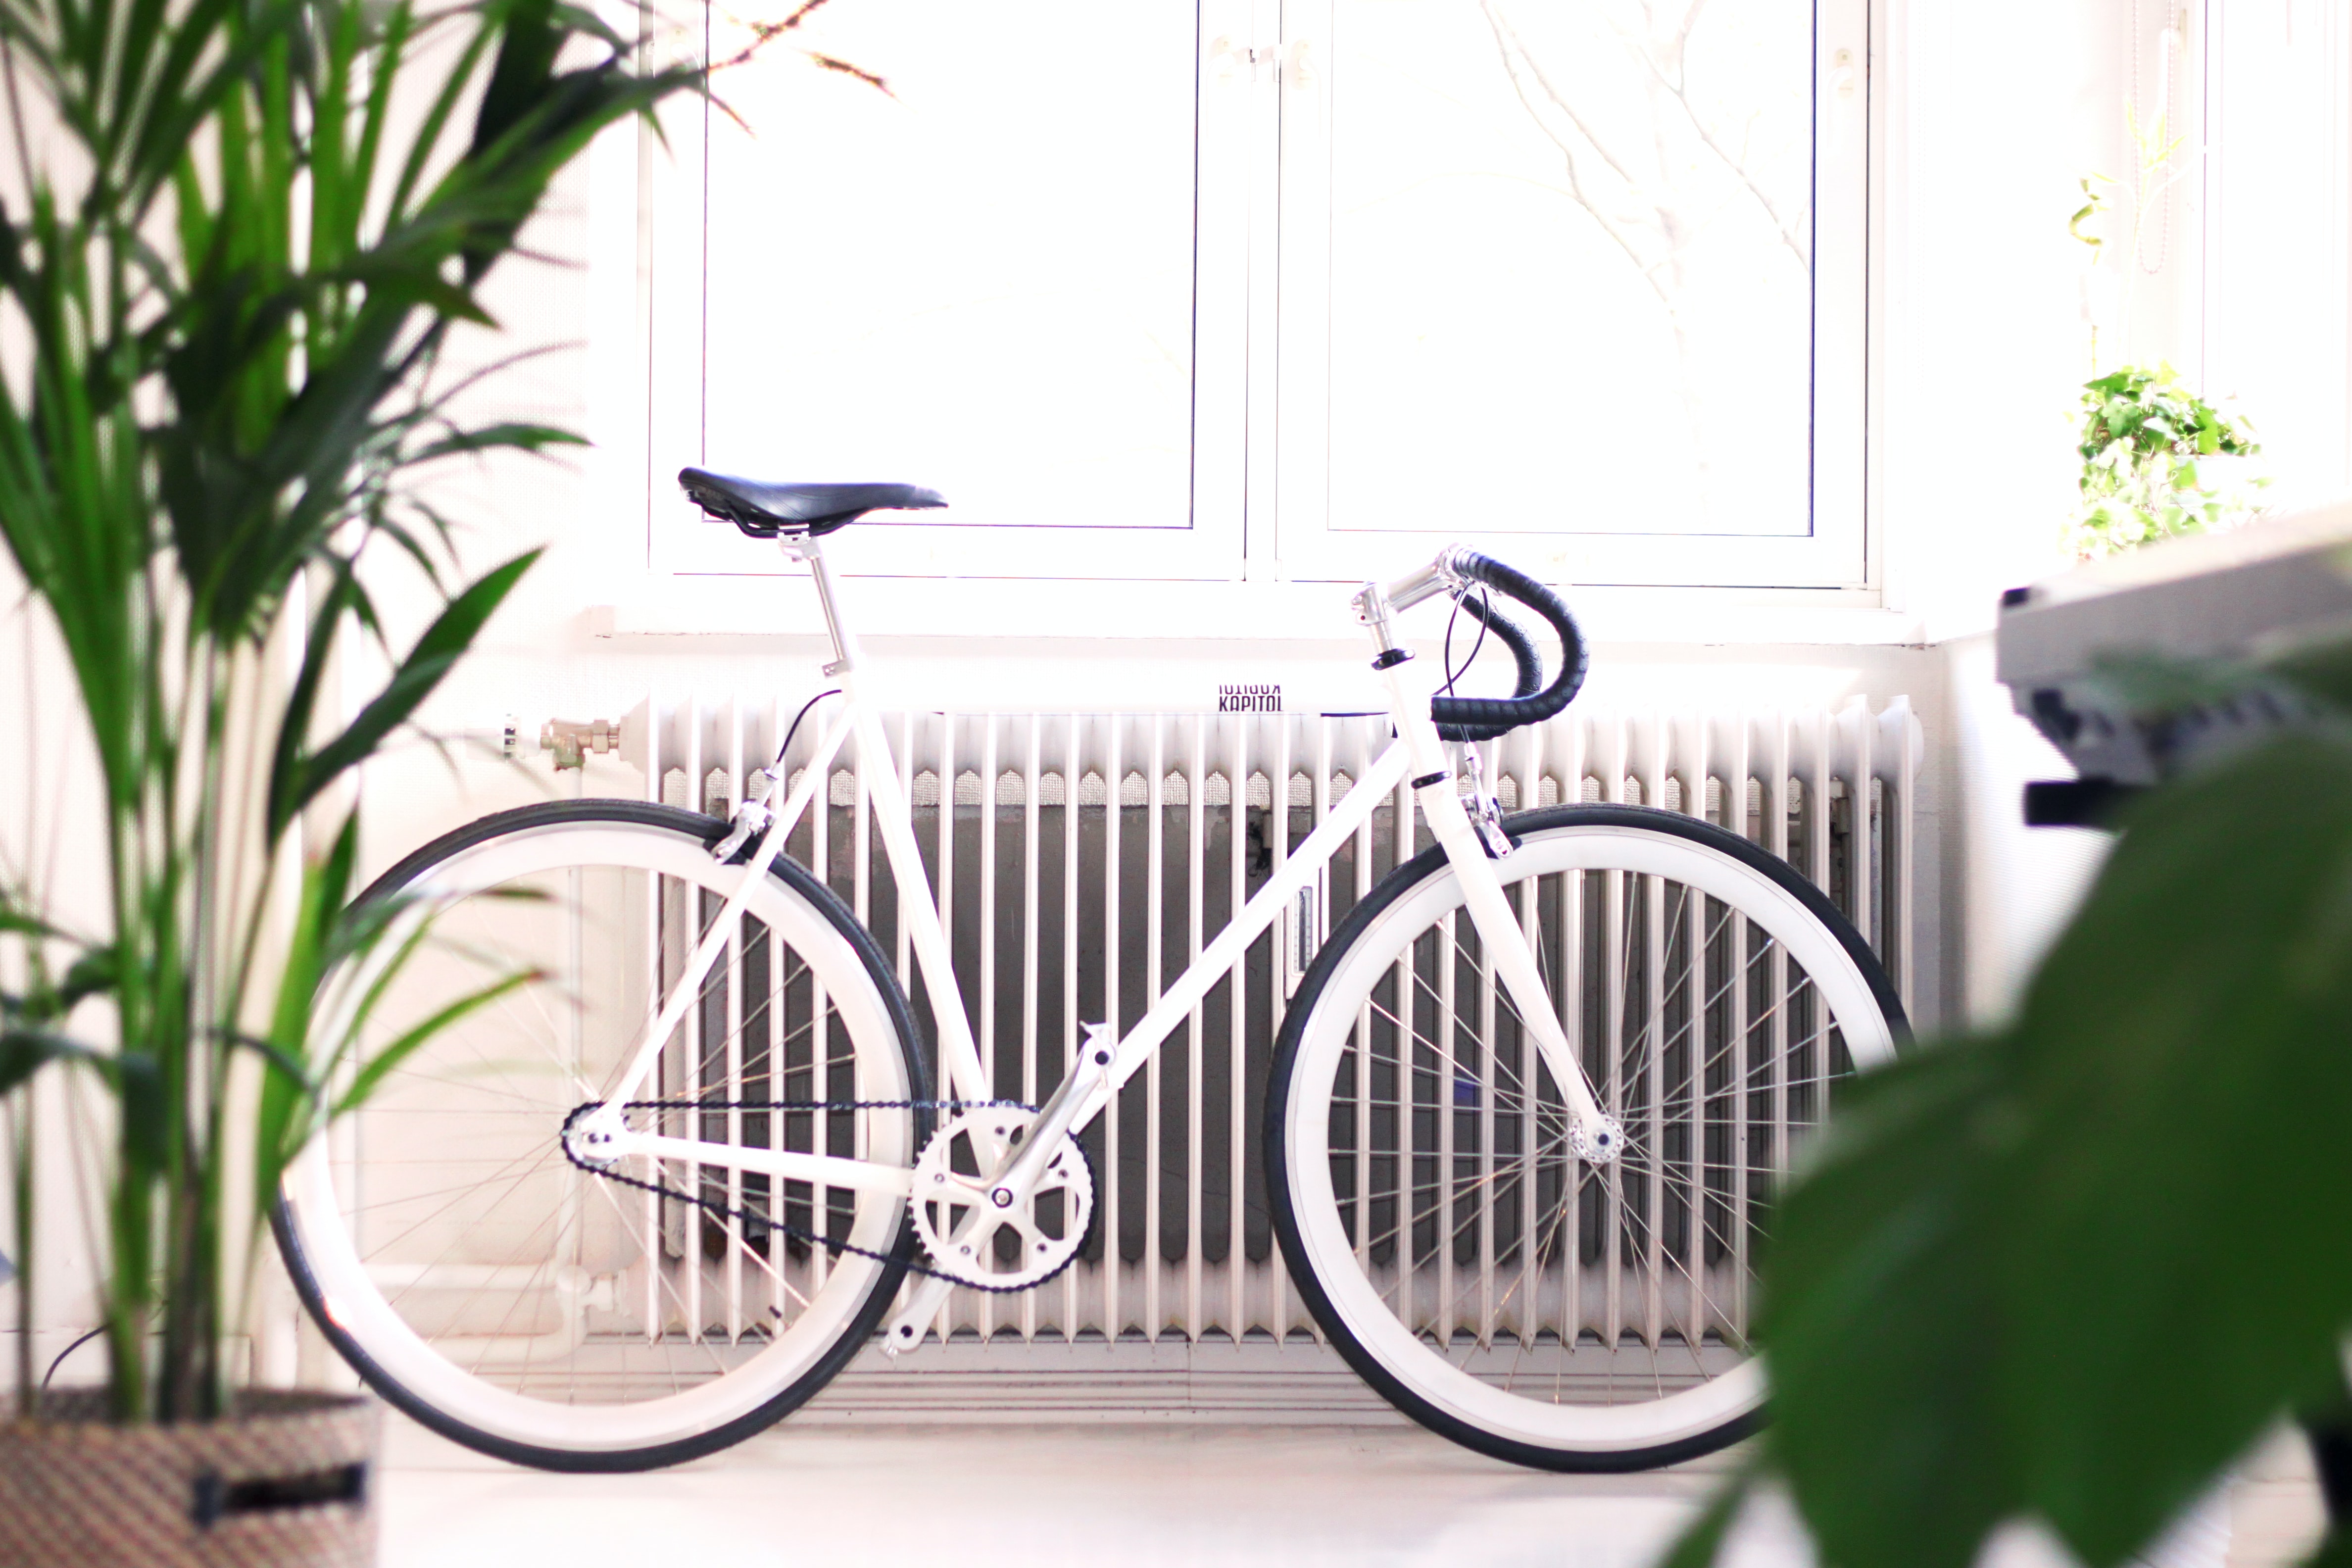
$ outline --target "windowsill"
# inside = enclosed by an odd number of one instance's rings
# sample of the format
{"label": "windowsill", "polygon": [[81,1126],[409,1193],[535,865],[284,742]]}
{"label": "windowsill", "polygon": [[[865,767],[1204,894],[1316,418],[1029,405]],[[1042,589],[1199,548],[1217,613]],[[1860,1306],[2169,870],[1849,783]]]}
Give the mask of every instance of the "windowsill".
{"label": "windowsill", "polygon": [[[1354,644],[1360,635],[1348,608],[1349,586],[1331,583],[1125,582],[851,578],[843,585],[844,613],[865,638],[1034,638],[1127,643]],[[1589,587],[1567,595],[1588,637],[1595,641],[1708,645],[1913,646],[1927,640],[1922,616],[1882,608],[1875,591]],[[633,640],[718,637],[798,639],[820,636],[824,628],[814,597],[804,585],[782,577],[652,577],[638,595],[583,611],[581,628],[593,637]]]}

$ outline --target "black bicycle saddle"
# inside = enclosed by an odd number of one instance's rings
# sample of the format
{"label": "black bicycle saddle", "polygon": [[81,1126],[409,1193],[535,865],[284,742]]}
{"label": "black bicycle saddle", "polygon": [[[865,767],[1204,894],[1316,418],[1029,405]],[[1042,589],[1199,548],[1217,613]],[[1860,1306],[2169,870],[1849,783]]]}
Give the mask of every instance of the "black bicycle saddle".
{"label": "black bicycle saddle", "polygon": [[677,477],[687,495],[707,513],[732,523],[751,538],[773,538],[782,533],[825,534],[840,528],[871,510],[935,509],[948,504],[936,491],[910,485],[882,483],[769,483],[686,468]]}

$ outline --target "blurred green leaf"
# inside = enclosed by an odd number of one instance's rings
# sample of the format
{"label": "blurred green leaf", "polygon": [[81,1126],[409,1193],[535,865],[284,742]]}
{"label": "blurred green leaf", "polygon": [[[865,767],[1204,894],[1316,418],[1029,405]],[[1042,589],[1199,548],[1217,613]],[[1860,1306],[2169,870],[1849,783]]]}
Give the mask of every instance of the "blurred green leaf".
{"label": "blurred green leaf", "polygon": [[90,949],[79,955],[68,968],[58,988],[59,1016],[68,1013],[84,999],[110,993],[119,982],[116,951],[110,946]]}
{"label": "blurred green leaf", "polygon": [[1752,1471],[1744,1470],[1731,1477],[1711,1496],[1696,1520],[1688,1526],[1656,1568],[1706,1568],[1715,1562],[1732,1528],[1752,1493]]}
{"label": "blurred green leaf", "polygon": [[2091,1568],[2110,1568],[2149,1542],[2284,1413],[2341,1395],[2340,1345],[2352,1320],[2352,1251],[2326,1239],[2352,1232],[2352,1163],[2341,1155],[2352,1104],[2352,741],[2324,724],[2245,750],[2138,802],[2085,903],[2039,968],[2012,1026],[1996,1037],[1930,1047],[1861,1082],[1812,1169],[1787,1198],[1767,1273],[1766,1342],[1777,1423],[1769,1448],[1825,1552],[1841,1568],[1959,1568],[2004,1518],[2042,1517]]}
{"label": "blurred green leaf", "polygon": [[450,602],[423,635],[381,693],[368,703],[344,731],[314,752],[302,755],[289,767],[282,790],[273,779],[273,817],[280,812],[289,819],[342,772],[373,752],[391,731],[409,718],[455,665],[518,580],[541,552],[534,549],[484,575]]}
{"label": "blurred green leaf", "polygon": [[2332,1528],[2314,1554],[2305,1560],[2304,1568],[2352,1568],[2352,1531]]}
{"label": "blurred green leaf", "polygon": [[1774,1391],[1770,1447],[1828,1561],[1852,1568],[1903,1563],[1908,1568],[1969,1568],[1979,1541],[2024,1499],[2011,1458],[1997,1441],[1996,1373],[2004,1330],[1994,1268],[2008,1199],[1984,1156],[2018,1136],[2008,1085],[2017,1047],[2010,1039],[1961,1041],[1915,1053],[1863,1080],[1841,1110],[1819,1161],[1785,1201],[1766,1276],[1769,1291],[1760,1329]]}
{"label": "blurred green leaf", "polygon": [[383,1046],[357,1072],[349,1089],[332,1108],[340,1115],[366,1102],[390,1073],[395,1070],[417,1049],[462,1019],[527,985],[545,979],[544,973],[534,970],[510,973],[454,1000]]}
{"label": "blurred green leaf", "polygon": [[2314,1235],[2352,1234],[2352,1170],[2340,1156],[2342,1131],[2352,1120],[2352,745],[2329,733],[2281,738],[2148,798],[2128,816],[2126,834],[2079,914],[2037,973],[2017,1026],[2030,1128],[2009,1177],[2032,1201],[2003,1236],[2015,1342],[2001,1376],[2038,1508],[2089,1563],[2112,1563],[2149,1537],[2284,1410],[2341,1384],[2336,1345],[2352,1315],[2352,1249],[2312,1247]]}
{"label": "blurred green leaf", "polygon": [[2266,662],[2267,670],[2305,694],[2347,715],[2352,715],[2352,641],[2334,640],[2284,648]]}
{"label": "blurred green leaf", "polygon": [[56,1060],[92,1059],[94,1054],[73,1040],[44,1030],[0,1026],[0,1094],[11,1091],[30,1079],[40,1068]]}

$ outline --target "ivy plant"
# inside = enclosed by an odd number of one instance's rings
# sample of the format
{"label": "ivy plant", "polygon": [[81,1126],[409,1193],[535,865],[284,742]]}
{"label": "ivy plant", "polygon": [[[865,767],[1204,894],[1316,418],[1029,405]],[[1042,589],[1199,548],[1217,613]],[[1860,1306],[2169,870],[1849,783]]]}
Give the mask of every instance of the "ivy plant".
{"label": "ivy plant", "polygon": [[2255,494],[2268,479],[2243,471],[2242,462],[2262,450],[2244,417],[2229,416],[2186,387],[2168,364],[2153,369],[2126,365],[2084,386],[2081,490],[2082,503],[2069,533],[2077,555],[2090,559],[2162,538],[2226,527],[2252,510]]}

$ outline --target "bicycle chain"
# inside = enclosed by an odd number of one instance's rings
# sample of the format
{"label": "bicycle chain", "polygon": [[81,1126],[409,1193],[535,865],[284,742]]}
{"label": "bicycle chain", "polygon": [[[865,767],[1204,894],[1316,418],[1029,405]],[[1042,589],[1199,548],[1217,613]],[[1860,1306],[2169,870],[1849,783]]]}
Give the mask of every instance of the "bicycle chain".
{"label": "bicycle chain", "polygon": [[[1028,1284],[1007,1287],[970,1279],[911,1258],[901,1258],[803,1228],[778,1218],[619,1173],[616,1169],[594,1165],[573,1153],[569,1132],[582,1117],[603,1107],[604,1101],[588,1101],[567,1115],[560,1142],[572,1163],[593,1175],[692,1205],[720,1220],[733,1219],[763,1225],[787,1237],[824,1247],[835,1254],[846,1252],[888,1265],[900,1264],[911,1272],[940,1278],[954,1285],[993,1295],[1013,1295],[1043,1287],[1075,1263],[1084,1243],[1054,1272]],[[1010,1109],[1035,1114],[1038,1109],[1015,1100],[971,1100],[731,1101],[666,1100],[623,1102],[622,1110],[712,1112],[728,1111],[810,1112],[867,1110],[927,1110],[948,1112],[949,1119],[971,1110]]]}

